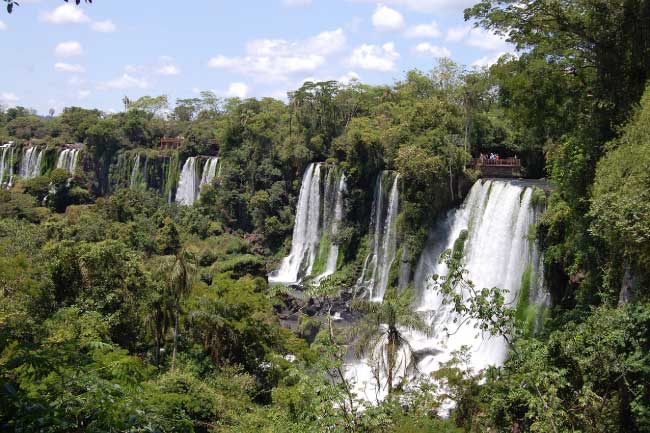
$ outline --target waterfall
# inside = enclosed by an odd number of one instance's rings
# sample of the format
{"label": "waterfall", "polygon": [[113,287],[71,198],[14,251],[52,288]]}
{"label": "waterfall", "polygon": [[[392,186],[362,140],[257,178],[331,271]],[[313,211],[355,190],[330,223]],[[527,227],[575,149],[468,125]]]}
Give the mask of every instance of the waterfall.
{"label": "waterfall", "polygon": [[290,284],[297,283],[316,274],[316,283],[336,270],[338,255],[337,235],[344,215],[343,206],[343,196],[346,189],[346,179],[339,169],[319,163],[312,163],[306,168],[303,178],[297,208],[290,254],[283,259],[280,269],[269,275],[269,280],[273,283],[281,283]]}
{"label": "waterfall", "polygon": [[370,228],[371,251],[365,259],[362,273],[357,283],[357,289],[365,289],[372,300],[378,302],[382,300],[389,283],[390,270],[396,257],[397,249],[397,231],[396,226],[399,209],[399,174],[389,171],[385,171],[378,176],[375,189]]}
{"label": "waterfall", "polygon": [[220,171],[220,159],[217,157],[211,157],[206,160],[203,168],[202,173],[201,179],[199,187],[199,192],[197,196],[197,200],[200,196],[200,191],[204,185],[212,184],[213,180],[218,176],[218,171]]}
{"label": "waterfall", "polygon": [[134,158],[133,166],[131,172],[129,184],[131,189],[135,188],[138,184],[141,160],[140,154],[136,154]]}
{"label": "waterfall", "polygon": [[[328,238],[324,241],[329,241],[329,249],[324,271],[315,278],[315,282],[318,284],[325,278],[335,273],[338,265],[339,246],[337,239],[344,212],[344,194],[347,188],[347,183],[345,175],[341,173],[337,182],[336,170],[329,170],[325,197],[327,198],[334,194],[334,199],[327,202],[331,203],[333,200],[334,206],[333,212],[327,212],[325,216],[326,217],[325,224],[329,229]],[[329,215],[333,216],[329,221]]]}
{"label": "waterfall", "polygon": [[56,168],[65,170],[72,175],[74,175],[76,171],[77,164],[80,151],[77,149],[64,149],[59,155],[57,162]]}
{"label": "waterfall", "polygon": [[0,147],[2,150],[2,154],[0,162],[0,188],[10,188],[13,186],[14,166],[14,147],[12,143],[8,143],[1,146]]}
{"label": "waterfall", "polygon": [[214,179],[217,175],[217,171],[219,167],[219,161],[220,161],[218,157],[210,157],[206,162],[203,169],[202,174],[200,185],[201,187],[204,185],[211,184]]}
{"label": "waterfall", "polygon": [[[507,344],[504,338],[491,336],[475,328],[476,322],[459,320],[457,316],[432,287],[431,275],[446,275],[448,269],[439,259],[442,252],[451,248],[464,230],[468,230],[463,264],[468,271],[466,278],[473,282],[477,289],[498,287],[506,291],[506,303],[514,307],[519,303],[541,307],[548,306],[548,295],[545,290],[541,265],[542,258],[536,242],[528,240],[529,227],[537,221],[538,213],[531,203],[533,188],[524,181],[487,180],[476,182],[461,208],[451,212],[440,222],[432,233],[415,271],[414,282],[418,297],[416,310],[427,315],[429,324],[433,332],[431,338],[415,332],[405,332],[405,336],[417,357],[419,372],[425,376],[438,369],[441,364],[451,359],[452,353],[466,346],[470,349],[471,365],[475,372],[492,365],[502,365],[507,355]],[[385,389],[378,389],[370,368],[365,361],[353,363],[349,371],[350,377],[356,379],[360,392],[366,396],[385,395]],[[461,295],[468,296],[460,286],[457,290]],[[395,376],[405,377],[403,370]]]}
{"label": "waterfall", "polygon": [[29,179],[37,177],[41,174],[41,167],[43,155],[45,151],[45,148],[40,149],[36,146],[32,146],[25,151],[21,165],[20,172],[20,176],[25,179]]}
{"label": "waterfall", "polygon": [[[0,187],[5,187],[10,188],[12,183],[13,173],[13,148],[12,144],[5,144],[0,147],[2,150],[2,154],[0,162]],[[7,181],[5,181],[5,176],[7,176]]]}
{"label": "waterfall", "polygon": [[186,161],[182,169],[176,195],[176,202],[182,205],[190,206],[194,203],[198,196],[200,184],[198,183],[197,168],[197,157],[189,157]]}

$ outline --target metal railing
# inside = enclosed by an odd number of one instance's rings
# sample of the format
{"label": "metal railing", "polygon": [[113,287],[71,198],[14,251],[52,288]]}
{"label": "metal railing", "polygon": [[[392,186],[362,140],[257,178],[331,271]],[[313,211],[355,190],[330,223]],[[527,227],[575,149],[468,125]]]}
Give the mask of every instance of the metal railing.
{"label": "metal railing", "polygon": [[521,160],[517,158],[502,158],[498,159],[480,158],[475,158],[471,160],[470,164],[472,167],[491,166],[516,167],[521,167]]}

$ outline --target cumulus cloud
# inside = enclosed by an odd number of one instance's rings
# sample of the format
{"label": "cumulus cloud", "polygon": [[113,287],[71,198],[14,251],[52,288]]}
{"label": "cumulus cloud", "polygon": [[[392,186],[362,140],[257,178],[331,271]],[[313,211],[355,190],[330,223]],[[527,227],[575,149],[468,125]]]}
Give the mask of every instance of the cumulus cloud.
{"label": "cumulus cloud", "polygon": [[395,63],[400,56],[398,52],[395,49],[394,43],[390,42],[380,46],[368,44],[364,44],[354,49],[352,54],[349,60],[349,64],[354,67],[358,67],[363,69],[386,72],[394,69]]}
{"label": "cumulus cloud", "polygon": [[340,28],[333,31],[326,31],[305,40],[293,42],[281,39],[266,39],[254,40],[247,44],[245,56],[231,57],[219,55],[210,59],[208,63],[208,67],[228,70],[247,75],[253,76],[260,80],[287,80],[290,74],[313,71],[325,64],[327,57],[342,49],[345,45],[346,39],[344,31]]}
{"label": "cumulus cloud", "polygon": [[81,65],[77,64],[70,64],[59,62],[54,65],[54,67],[57,72],[72,73],[83,73],[85,72],[85,68]]}
{"label": "cumulus cloud", "polygon": [[91,95],[91,92],[87,90],[79,90],[77,93],[78,100],[79,99],[85,99]]}
{"label": "cumulus cloud", "polygon": [[397,11],[383,5],[378,5],[372,17],[373,26],[378,30],[383,31],[397,31],[403,29],[405,22],[403,16]]}
{"label": "cumulus cloud", "polygon": [[103,89],[122,89],[137,88],[144,89],[149,87],[150,85],[149,81],[145,78],[141,78],[133,76],[128,73],[123,73],[120,77],[101,83],[99,87]]}
{"label": "cumulus cloud", "polygon": [[283,0],[283,4],[286,6],[293,7],[301,7],[308,6],[312,4],[312,0]]}
{"label": "cumulus cloud", "polygon": [[[477,0],[384,0],[383,2],[386,4],[404,7],[410,10],[423,13],[460,13],[466,8],[475,4]],[[375,3],[377,0],[347,0],[354,2]]]}
{"label": "cumulus cloud", "polygon": [[231,97],[235,97],[243,99],[248,95],[249,88],[245,83],[239,82],[235,82],[230,84],[225,96]]}
{"label": "cumulus cloud", "polygon": [[448,29],[445,41],[457,43],[463,43],[466,45],[488,51],[512,51],[513,46],[510,44],[502,37],[484,29],[467,26],[461,26]]}
{"label": "cumulus cloud", "polygon": [[40,17],[43,22],[54,24],[89,24],[92,30],[105,33],[113,32],[117,29],[115,25],[111,20],[97,21],[91,20],[81,8],[72,3],[66,3],[56,8],[52,11],[42,13]]}
{"label": "cumulus cloud", "polygon": [[427,42],[421,43],[417,45],[414,49],[415,52],[422,55],[426,55],[436,57],[436,58],[451,57],[451,53],[450,50],[444,47],[440,47]]}
{"label": "cumulus cloud", "polygon": [[41,16],[42,21],[55,24],[78,24],[90,22],[90,18],[86,15],[82,9],[70,3],[65,3],[52,11],[43,13]]}
{"label": "cumulus cloud", "polygon": [[80,43],[76,41],[69,41],[67,42],[63,42],[58,44],[55,48],[54,52],[56,56],[61,57],[68,57],[77,56],[83,54],[83,49]]}
{"label": "cumulus cloud", "polygon": [[360,75],[355,72],[351,71],[338,78],[337,81],[345,85],[348,85],[360,81]]}
{"label": "cumulus cloud", "polygon": [[481,69],[482,68],[489,67],[497,63],[501,57],[508,54],[507,52],[500,52],[494,55],[485,56],[473,62],[472,65],[473,67]]}
{"label": "cumulus cloud", "polygon": [[434,21],[429,24],[421,24],[413,26],[407,29],[404,35],[409,38],[438,38],[442,36],[442,33],[439,28],[438,23]]}
{"label": "cumulus cloud", "polygon": [[110,20],[107,20],[103,21],[97,21],[92,23],[91,26],[92,30],[103,33],[108,33],[116,31],[116,25]]}
{"label": "cumulus cloud", "polygon": [[[160,65],[154,68],[154,72],[159,75],[169,76],[173,76],[180,75],[181,71],[180,66],[176,65],[173,58],[168,56],[161,56],[160,59]],[[143,67],[130,67],[130,71],[136,71],[139,69],[141,72],[147,69]]]}
{"label": "cumulus cloud", "polygon": [[5,104],[15,104],[19,99],[14,93],[8,92],[1,92],[0,95],[0,103]]}
{"label": "cumulus cloud", "polygon": [[167,64],[169,65],[163,65],[156,69],[156,73],[160,75],[171,76],[175,76],[180,74],[180,69],[178,66],[171,64]]}

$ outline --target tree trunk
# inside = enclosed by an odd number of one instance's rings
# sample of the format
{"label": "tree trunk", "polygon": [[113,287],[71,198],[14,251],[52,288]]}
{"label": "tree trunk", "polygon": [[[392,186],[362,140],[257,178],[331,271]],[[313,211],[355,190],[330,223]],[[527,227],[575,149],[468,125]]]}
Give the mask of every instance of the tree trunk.
{"label": "tree trunk", "polygon": [[175,308],[175,322],[173,334],[173,344],[172,363],[171,370],[174,371],[175,369],[175,365],[177,352],[178,340],[179,323],[180,311],[180,300],[177,298]]}
{"label": "tree trunk", "polygon": [[157,334],[155,337],[155,346],[154,361],[157,367],[159,367],[160,361],[160,347],[161,345],[160,340],[161,340],[159,335]]}

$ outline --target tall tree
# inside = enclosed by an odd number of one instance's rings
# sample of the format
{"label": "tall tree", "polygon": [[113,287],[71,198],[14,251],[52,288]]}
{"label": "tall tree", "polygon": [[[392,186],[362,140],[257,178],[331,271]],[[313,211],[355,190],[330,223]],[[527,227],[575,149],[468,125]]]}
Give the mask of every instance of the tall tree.
{"label": "tall tree", "polygon": [[[352,331],[356,338],[354,346],[359,355],[368,356],[374,365],[379,387],[386,387],[389,395],[393,393],[397,377],[400,373],[407,375],[415,370],[417,362],[414,352],[404,333],[410,331],[417,331],[428,335],[431,331],[422,314],[413,310],[414,298],[412,290],[408,288],[398,293],[397,288],[391,286],[387,290],[381,303],[363,300],[356,300],[356,308],[365,314]],[[382,373],[386,377],[384,386],[381,379]],[[407,380],[403,376],[400,381]]]}

